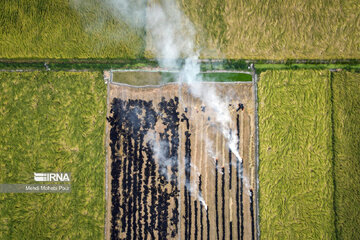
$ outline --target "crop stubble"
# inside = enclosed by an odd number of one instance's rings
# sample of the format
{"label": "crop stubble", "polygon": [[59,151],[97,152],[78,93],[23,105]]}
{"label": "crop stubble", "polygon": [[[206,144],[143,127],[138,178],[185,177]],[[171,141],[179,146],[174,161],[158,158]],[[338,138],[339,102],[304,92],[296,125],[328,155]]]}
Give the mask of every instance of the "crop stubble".
{"label": "crop stubble", "polygon": [[[190,94],[187,85],[170,84],[159,87],[151,87],[141,88],[110,84],[110,103],[108,117],[110,145],[108,147],[108,172],[107,227],[107,239],[133,237],[165,239],[173,238],[192,239],[250,239],[256,237],[256,212],[251,213],[249,209],[255,210],[254,198],[250,197],[250,190],[255,189],[254,124],[254,105],[252,83],[232,83],[230,84],[215,84],[220,94],[232,94],[229,109],[233,121],[230,127],[239,137],[238,148],[244,163],[236,162],[236,157],[230,151],[215,119],[214,113],[210,108]],[[150,145],[153,139],[165,152],[164,159],[168,160],[166,165],[160,164],[159,158],[154,151],[156,147]],[[244,104],[244,110],[238,109],[238,103]],[[208,208],[200,201],[202,196]]]}

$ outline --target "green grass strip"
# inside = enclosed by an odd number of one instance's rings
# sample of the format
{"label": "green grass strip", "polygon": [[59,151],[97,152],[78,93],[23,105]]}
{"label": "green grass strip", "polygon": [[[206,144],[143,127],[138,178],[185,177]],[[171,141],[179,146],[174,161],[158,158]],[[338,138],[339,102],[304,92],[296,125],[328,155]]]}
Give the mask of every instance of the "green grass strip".
{"label": "green grass strip", "polygon": [[265,64],[255,64],[255,67],[257,71],[275,70],[288,70],[309,69],[316,69],[320,70],[331,69],[339,69],[356,70],[360,70],[360,64],[331,64],[333,63],[325,64],[314,64],[308,63],[298,64],[294,63],[288,64],[273,64],[267,63]]}
{"label": "green grass strip", "polygon": [[[158,85],[175,82],[179,81],[179,73],[175,72],[157,72],[135,71],[119,71],[117,72],[113,72],[113,81],[116,82],[123,83],[136,86],[153,85]],[[197,75],[197,80],[205,82],[231,82],[248,81],[252,81],[252,74],[239,73],[219,72],[210,72],[208,73],[201,73]]]}

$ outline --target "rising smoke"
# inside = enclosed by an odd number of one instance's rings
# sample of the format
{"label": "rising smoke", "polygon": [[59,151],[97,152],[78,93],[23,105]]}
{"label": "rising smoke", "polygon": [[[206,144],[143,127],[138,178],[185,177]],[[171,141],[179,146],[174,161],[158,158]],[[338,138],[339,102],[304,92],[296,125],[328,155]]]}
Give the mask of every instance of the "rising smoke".
{"label": "rising smoke", "polygon": [[[196,31],[192,23],[189,19],[181,10],[178,4],[175,0],[162,0],[150,2],[146,0],[103,0],[102,4],[114,17],[126,22],[127,24],[136,28],[141,28],[145,29],[146,33],[151,40],[154,53],[161,67],[170,70],[175,70],[179,71],[179,80],[181,84],[187,84],[192,95],[200,100],[213,111],[218,128],[226,140],[231,151],[235,156],[238,162],[243,162],[237,148],[238,140],[235,133],[230,133],[230,127],[232,120],[228,107],[231,99],[220,96],[215,85],[209,84],[201,84],[199,57],[199,46],[196,46],[195,39]],[[172,162],[171,159],[167,159],[162,152],[161,143],[158,144],[154,143],[154,149],[161,166],[165,167]],[[71,0],[74,7],[78,9],[85,0]],[[197,185],[191,182],[192,186],[188,186],[192,193],[196,192]],[[211,141],[208,139],[210,149],[207,149],[209,153],[213,152]],[[205,207],[206,205],[202,196],[198,196]],[[184,59],[184,61],[179,61],[179,59]]]}
{"label": "rising smoke", "polygon": [[[218,125],[218,129],[225,138],[230,149],[238,161],[243,162],[237,148],[238,140],[235,132],[230,133],[230,127],[232,120],[228,107],[230,99],[220,96],[215,85],[209,84],[201,84],[202,80],[200,76],[199,47],[195,43],[195,37],[196,33],[195,28],[190,20],[181,10],[178,4],[175,0],[166,0],[146,4],[146,0],[106,0],[113,10],[114,16],[118,16],[127,20],[131,24],[137,27],[141,27],[145,28],[152,41],[155,55],[161,67],[167,69],[176,70],[180,71],[179,78],[180,83],[189,85],[190,93],[195,97],[201,99],[202,102],[214,112],[215,120]],[[196,188],[195,183],[190,183],[194,186],[189,188],[193,194]],[[171,161],[162,158],[164,166]],[[185,59],[179,63],[178,59]],[[161,149],[157,149],[159,155]],[[247,183],[247,179],[244,179],[245,184]],[[211,147],[211,144],[206,145]]]}

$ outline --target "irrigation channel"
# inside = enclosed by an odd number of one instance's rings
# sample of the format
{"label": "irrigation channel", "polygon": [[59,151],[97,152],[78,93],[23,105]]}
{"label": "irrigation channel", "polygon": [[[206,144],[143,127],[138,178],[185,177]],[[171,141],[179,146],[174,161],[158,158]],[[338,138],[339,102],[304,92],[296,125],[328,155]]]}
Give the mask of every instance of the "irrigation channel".
{"label": "irrigation channel", "polygon": [[112,81],[115,74],[122,74],[116,71],[105,74],[108,85],[108,106],[106,134],[107,155],[106,164],[106,204],[105,239],[258,239],[257,168],[257,153],[255,87],[253,82],[202,83],[204,87],[214,87],[221,96],[227,96],[230,100],[226,104],[231,117],[231,122],[228,127],[229,137],[235,135],[239,140],[236,147],[242,158],[241,162],[231,150],[216,118],[214,110],[200,99],[192,96],[188,85],[174,82],[159,86],[134,86]]}

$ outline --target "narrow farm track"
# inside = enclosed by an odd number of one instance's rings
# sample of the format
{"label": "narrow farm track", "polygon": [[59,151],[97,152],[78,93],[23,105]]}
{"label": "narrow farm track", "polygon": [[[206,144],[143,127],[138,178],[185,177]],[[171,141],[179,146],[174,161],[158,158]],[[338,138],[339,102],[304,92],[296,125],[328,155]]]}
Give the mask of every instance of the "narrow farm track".
{"label": "narrow farm track", "polygon": [[[256,217],[255,138],[255,109],[252,83],[230,83],[226,84],[202,83],[215,86],[220,94],[231,98],[228,108],[231,114],[232,121],[228,129],[236,134],[239,139],[238,149],[244,162],[238,161],[234,154],[230,151],[219,125],[215,120],[215,114],[211,108],[190,94],[187,85],[170,84],[159,87],[133,87],[110,84],[110,103],[108,115],[108,168],[107,231],[106,239],[128,239],[132,238],[145,239],[153,238],[158,239],[256,239]],[[243,103],[244,109],[238,106]]]}

